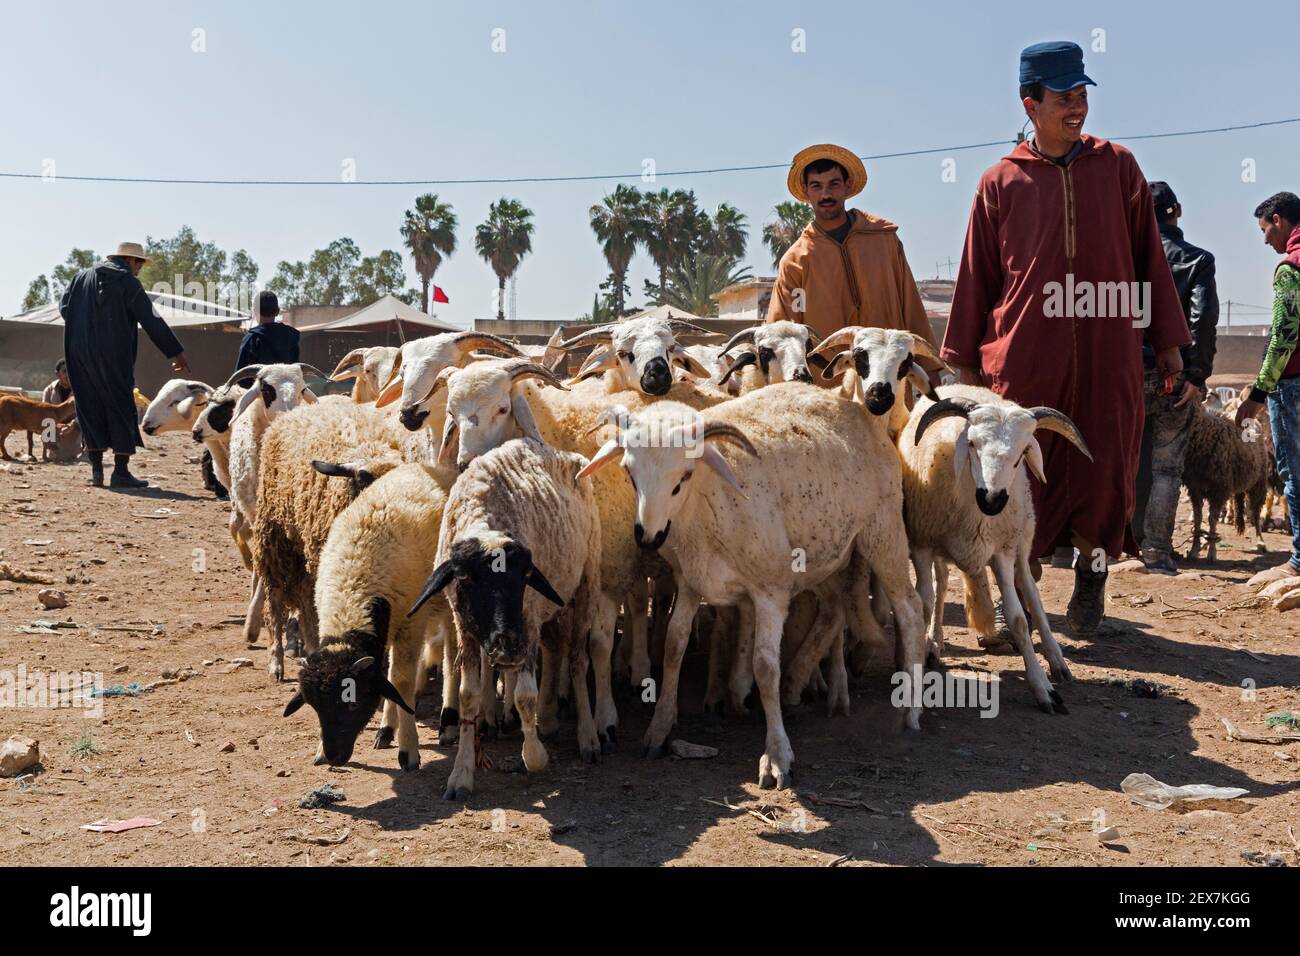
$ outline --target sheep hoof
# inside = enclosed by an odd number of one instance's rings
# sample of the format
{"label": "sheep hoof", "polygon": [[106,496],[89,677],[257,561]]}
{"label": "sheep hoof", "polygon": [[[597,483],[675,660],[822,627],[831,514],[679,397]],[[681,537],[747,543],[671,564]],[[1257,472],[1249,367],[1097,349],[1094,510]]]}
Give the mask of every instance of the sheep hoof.
{"label": "sheep hoof", "polygon": [[667,755],[667,740],[654,744],[647,743],[643,745],[642,754],[642,758],[657,759]]}
{"label": "sheep hoof", "polygon": [[318,752],[314,757],[312,763],[316,766],[324,765],[327,763],[327,759],[323,753],[324,752]]}
{"label": "sheep hoof", "polygon": [[584,764],[592,765],[599,764],[602,759],[602,752],[600,747],[584,748],[581,749],[581,758]]}
{"label": "sheep hoof", "polygon": [[613,753],[617,747],[617,729],[615,725],[611,725],[606,728],[605,733],[600,735],[601,747],[602,754]]}
{"label": "sheep hoof", "polygon": [[420,763],[418,752],[412,752],[399,750],[398,759],[400,768],[404,771],[414,771],[418,770]]}
{"label": "sheep hoof", "polygon": [[1062,661],[1059,667],[1055,667],[1051,668],[1051,675],[1054,682],[1061,683],[1065,683],[1072,682],[1073,678],[1071,671],[1066,663]]}
{"label": "sheep hoof", "polygon": [[765,754],[760,761],[759,785],[761,789],[773,789],[784,790],[793,786],[793,770],[792,766],[783,770]]}
{"label": "sheep hoof", "polygon": [[1049,695],[1051,700],[1051,709],[1047,712],[1053,712],[1064,715],[1070,713],[1058,691],[1052,690]]}
{"label": "sheep hoof", "polygon": [[449,785],[443,795],[443,799],[452,802],[464,802],[468,800],[471,792],[469,788],[461,786],[460,787]]}
{"label": "sheep hoof", "polygon": [[373,749],[386,749],[392,746],[395,736],[395,728],[386,726],[381,726],[378,730],[374,740]]}

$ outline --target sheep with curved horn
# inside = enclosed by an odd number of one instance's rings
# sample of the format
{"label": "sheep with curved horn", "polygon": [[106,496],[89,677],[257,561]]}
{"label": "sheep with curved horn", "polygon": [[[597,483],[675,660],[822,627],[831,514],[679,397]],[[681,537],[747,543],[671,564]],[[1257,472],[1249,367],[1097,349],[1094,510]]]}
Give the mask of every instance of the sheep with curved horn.
{"label": "sheep with curved horn", "polygon": [[1034,434],[1039,428],[1060,434],[1091,459],[1086,443],[1071,419],[1052,408],[1024,408],[986,389],[969,386],[944,386],[937,400],[921,397],[897,440],[903,462],[904,498],[912,561],[930,625],[933,654],[943,652],[942,611],[931,569],[944,568],[939,584],[943,585],[948,561],[968,576],[968,587],[988,589],[984,568],[991,567],[1002,598],[1009,632],[1025,663],[1026,680],[1039,707],[1047,713],[1068,713],[1063,700],[1041,667],[1032,645],[1031,628],[1038,630],[1054,681],[1070,681],[1070,671],[1052,631],[1029,565],[1035,522],[1029,475],[1044,481],[1043,454]]}
{"label": "sheep with curved horn", "polygon": [[373,346],[354,349],[349,352],[339,361],[329,379],[332,383],[355,379],[352,394],[353,401],[359,403],[374,402],[391,375],[393,366],[399,353],[399,348],[388,346]]}
{"label": "sheep with curved horn", "polygon": [[579,380],[599,372],[607,372],[605,379],[610,393],[636,388],[646,395],[659,396],[666,394],[674,382],[673,368],[676,364],[699,378],[710,378],[713,373],[678,341],[678,336],[713,336],[717,335],[683,320],[647,316],[587,330],[559,345],[565,352],[593,346],[604,346],[606,350],[597,357],[589,357],[579,372]]}

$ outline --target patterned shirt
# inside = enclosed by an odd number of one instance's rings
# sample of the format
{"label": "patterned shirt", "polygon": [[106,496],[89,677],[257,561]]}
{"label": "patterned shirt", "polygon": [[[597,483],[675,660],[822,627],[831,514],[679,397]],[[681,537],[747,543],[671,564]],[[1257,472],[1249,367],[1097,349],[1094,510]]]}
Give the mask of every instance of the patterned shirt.
{"label": "patterned shirt", "polygon": [[1291,363],[1300,340],[1300,270],[1288,263],[1278,266],[1274,279],[1274,301],[1270,338],[1259,375],[1254,384],[1251,396],[1252,400],[1262,402],[1276,387]]}

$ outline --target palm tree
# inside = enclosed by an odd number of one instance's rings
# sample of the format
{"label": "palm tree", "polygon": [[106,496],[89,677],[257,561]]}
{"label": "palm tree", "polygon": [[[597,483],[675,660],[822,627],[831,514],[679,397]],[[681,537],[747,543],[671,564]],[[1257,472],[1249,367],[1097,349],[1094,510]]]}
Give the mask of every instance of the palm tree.
{"label": "palm tree", "polygon": [[673,269],[668,278],[667,286],[662,290],[660,304],[672,306],[701,317],[717,316],[718,304],[714,296],[732,284],[752,277],[748,268],[738,268],[738,261],[731,258],[702,254]]}
{"label": "palm tree", "polygon": [[668,271],[681,263],[690,255],[700,214],[693,191],[663,189],[656,193],[649,193],[644,196],[645,242],[646,249],[658,268],[660,289],[665,286]]}
{"label": "palm tree", "polygon": [[747,217],[733,206],[725,202],[718,205],[711,219],[706,213],[701,217],[699,251],[712,256],[739,260],[744,258],[747,245],[748,233]]}
{"label": "palm tree", "polygon": [[629,265],[638,244],[645,242],[648,234],[647,223],[643,216],[644,208],[644,196],[634,187],[619,183],[612,193],[605,195],[601,204],[592,206],[589,211],[591,227],[602,247],[606,261],[617,280],[612,287],[612,303],[615,314],[620,318],[624,313],[624,286]]}
{"label": "palm tree", "polygon": [[455,252],[457,242],[455,232],[459,222],[450,205],[440,201],[436,194],[426,194],[416,197],[414,210],[407,210],[401,232],[407,247],[411,251],[422,285],[422,312],[430,313],[430,288],[434,274],[444,259]]}
{"label": "palm tree", "polygon": [[785,253],[797,240],[804,229],[812,219],[814,213],[810,204],[794,201],[787,201],[775,205],[776,220],[763,227],[763,239],[772,255],[773,264],[778,266]]}
{"label": "palm tree", "polygon": [[488,219],[477,227],[475,238],[476,252],[490,264],[497,276],[499,284],[497,320],[504,320],[505,284],[507,279],[517,270],[523,257],[532,251],[530,242],[535,227],[531,221],[533,213],[516,200],[503,198],[490,205]]}

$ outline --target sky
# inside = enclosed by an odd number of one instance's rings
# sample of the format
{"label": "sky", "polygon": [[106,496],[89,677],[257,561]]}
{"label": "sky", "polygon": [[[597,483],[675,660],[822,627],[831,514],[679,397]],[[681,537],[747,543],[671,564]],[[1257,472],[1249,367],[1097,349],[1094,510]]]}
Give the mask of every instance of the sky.
{"label": "sky", "polygon": [[[950,151],[949,146],[1013,139],[1025,121],[1017,93],[1018,51],[1034,41],[1069,38],[1082,45],[1093,88],[1087,132],[1129,144],[1148,178],[1168,180],[1182,201],[1186,237],[1216,254],[1221,300],[1235,300],[1232,324],[1266,322],[1274,254],[1264,246],[1252,210],[1280,188],[1300,191],[1300,123],[1211,135],[1126,142],[1128,136],[1300,117],[1296,69],[1280,46],[1300,35],[1300,5],[1272,0],[1211,10],[1174,3],[1093,2],[1089,4],[790,2],[420,2],[56,2],[6,3],[0,39],[0,172],[42,173],[53,160],[54,180],[0,178],[0,315],[16,314],[30,280],[60,264],[74,246],[109,252],[120,240],[172,237],[183,224],[226,250],[248,249],[268,281],[280,260],[297,260],[345,235],[369,255],[388,247],[402,252],[413,288],[419,283],[398,231],[417,193],[435,191],[460,217],[459,248],[434,278],[451,299],[436,314],[460,326],[492,315],[496,277],[473,250],[473,230],[500,196],[516,197],[535,212],[534,251],[518,270],[517,319],[568,320],[588,311],[607,270],[587,214],[616,181],[413,186],[362,184],[377,179],[440,180],[641,173],[649,159],[657,172],[780,163],[813,142],[835,142],[864,155],[941,148],[930,155],[867,160],[868,184],[851,204],[896,222],[916,278],[954,275],[976,182],[1009,147]],[[630,180],[641,188],[691,188],[705,208],[729,201],[750,218],[748,264],[759,276],[775,273],[760,234],[776,203],[787,200],[784,169]],[[69,175],[227,179],[325,179],[327,186],[158,185],[69,182]],[[640,252],[629,275],[635,305],[654,265]],[[359,182],[341,182],[349,161]]]}

